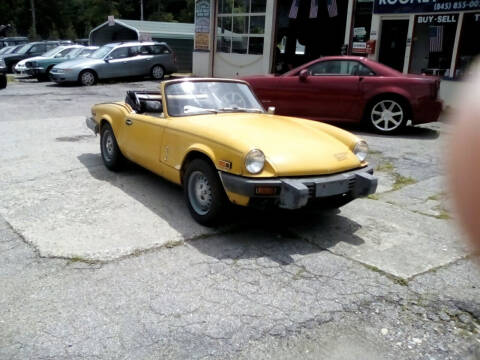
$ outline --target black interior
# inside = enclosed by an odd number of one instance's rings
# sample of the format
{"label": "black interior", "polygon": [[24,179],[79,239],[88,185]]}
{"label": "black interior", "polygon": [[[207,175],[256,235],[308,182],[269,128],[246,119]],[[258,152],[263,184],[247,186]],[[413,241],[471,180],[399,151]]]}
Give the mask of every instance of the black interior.
{"label": "black interior", "polygon": [[130,105],[135,112],[140,114],[145,113],[163,113],[162,97],[160,91],[127,91],[125,102]]}

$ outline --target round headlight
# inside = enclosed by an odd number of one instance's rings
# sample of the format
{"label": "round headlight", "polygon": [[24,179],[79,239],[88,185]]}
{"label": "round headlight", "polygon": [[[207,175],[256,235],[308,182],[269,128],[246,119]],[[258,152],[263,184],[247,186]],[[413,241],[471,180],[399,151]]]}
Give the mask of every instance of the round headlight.
{"label": "round headlight", "polygon": [[368,152],[368,147],[367,143],[363,140],[360,140],[355,146],[353,151],[354,153],[361,162],[362,162],[366,159]]}
{"label": "round headlight", "polygon": [[265,156],[263,152],[261,150],[257,149],[253,149],[248,152],[245,158],[245,166],[248,172],[252,174],[257,174],[259,173],[263,170],[265,162]]}

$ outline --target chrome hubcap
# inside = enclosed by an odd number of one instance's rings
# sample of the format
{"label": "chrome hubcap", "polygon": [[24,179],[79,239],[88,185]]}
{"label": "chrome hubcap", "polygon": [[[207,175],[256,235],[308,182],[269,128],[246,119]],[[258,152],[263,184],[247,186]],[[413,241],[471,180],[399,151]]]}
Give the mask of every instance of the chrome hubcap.
{"label": "chrome hubcap", "polygon": [[104,151],[105,149],[104,155],[107,161],[110,161],[112,157],[114,152],[114,148],[113,139],[109,131],[106,131],[104,135]]}
{"label": "chrome hubcap", "polygon": [[157,66],[153,68],[153,74],[154,78],[159,79],[163,77],[163,69],[161,67]]}
{"label": "chrome hubcap", "polygon": [[404,113],[402,107],[396,102],[392,100],[383,100],[376,104],[373,108],[371,114],[371,120],[373,125],[378,129],[386,132],[394,130],[399,127],[402,123],[404,119]]}
{"label": "chrome hubcap", "polygon": [[192,207],[198,215],[203,215],[207,214],[211,207],[213,200],[212,189],[206,177],[202,172],[198,171],[194,171],[190,176],[188,180],[188,195],[190,203]]}
{"label": "chrome hubcap", "polygon": [[82,74],[82,80],[83,84],[88,85],[92,85],[94,81],[94,76],[93,74],[89,72],[86,72]]}

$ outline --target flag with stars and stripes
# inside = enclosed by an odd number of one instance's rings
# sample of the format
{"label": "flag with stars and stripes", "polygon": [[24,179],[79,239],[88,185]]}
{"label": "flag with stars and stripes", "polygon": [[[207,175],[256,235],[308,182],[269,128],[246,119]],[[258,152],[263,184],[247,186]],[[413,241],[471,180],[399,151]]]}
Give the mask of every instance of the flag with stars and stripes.
{"label": "flag with stars and stripes", "polygon": [[329,16],[330,17],[334,17],[338,15],[337,5],[336,0],[327,0],[327,8]]}
{"label": "flag with stars and stripes", "polygon": [[293,0],[292,3],[289,14],[289,18],[296,19],[298,14],[299,4],[300,0]]}
{"label": "flag with stars and stripes", "polygon": [[430,26],[429,33],[429,40],[430,44],[429,48],[430,52],[442,52],[443,50],[443,25],[439,25],[441,26]]}
{"label": "flag with stars and stripes", "polygon": [[310,9],[309,18],[316,18],[318,14],[318,0],[311,0],[311,4]]}

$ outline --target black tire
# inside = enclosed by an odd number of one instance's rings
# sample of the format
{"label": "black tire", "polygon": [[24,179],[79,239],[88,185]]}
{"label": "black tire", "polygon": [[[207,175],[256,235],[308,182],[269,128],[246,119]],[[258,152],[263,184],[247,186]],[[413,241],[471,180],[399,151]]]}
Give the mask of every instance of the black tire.
{"label": "black tire", "polygon": [[119,148],[111,125],[107,123],[102,126],[101,131],[100,144],[102,160],[107,168],[113,171],[118,171],[122,166],[124,161],[124,157]]}
{"label": "black tire", "polygon": [[218,175],[213,166],[203,159],[195,159],[188,164],[183,177],[184,194],[187,205],[192,216],[198,223],[207,226],[213,226],[220,223],[224,215],[228,204],[228,200]]}
{"label": "black tire", "polygon": [[383,98],[378,98],[371,102],[367,108],[365,120],[371,130],[378,133],[385,134],[394,134],[399,132],[404,129],[410,116],[409,108],[404,99],[393,97],[381,97]]}
{"label": "black tire", "polygon": [[7,78],[5,74],[0,74],[0,89],[3,89],[7,87]]}
{"label": "black tire", "polygon": [[43,82],[48,81],[48,75],[44,74],[39,74],[41,75],[37,75],[37,81],[39,82]]}
{"label": "black tire", "polygon": [[94,71],[90,70],[83,70],[79,75],[79,81],[82,86],[90,86],[95,85],[97,81],[97,77]]}
{"label": "black tire", "polygon": [[159,65],[154,65],[151,70],[151,77],[156,80],[160,80],[164,78],[165,72],[163,66]]}
{"label": "black tire", "polygon": [[15,72],[14,67],[15,67],[17,63],[12,63],[14,64],[7,65],[7,72],[10,73],[14,74]]}
{"label": "black tire", "polygon": [[45,74],[40,75],[41,79],[40,78],[37,80],[42,81],[50,81],[50,72],[54,65],[50,65],[52,66],[49,66],[46,70]]}

